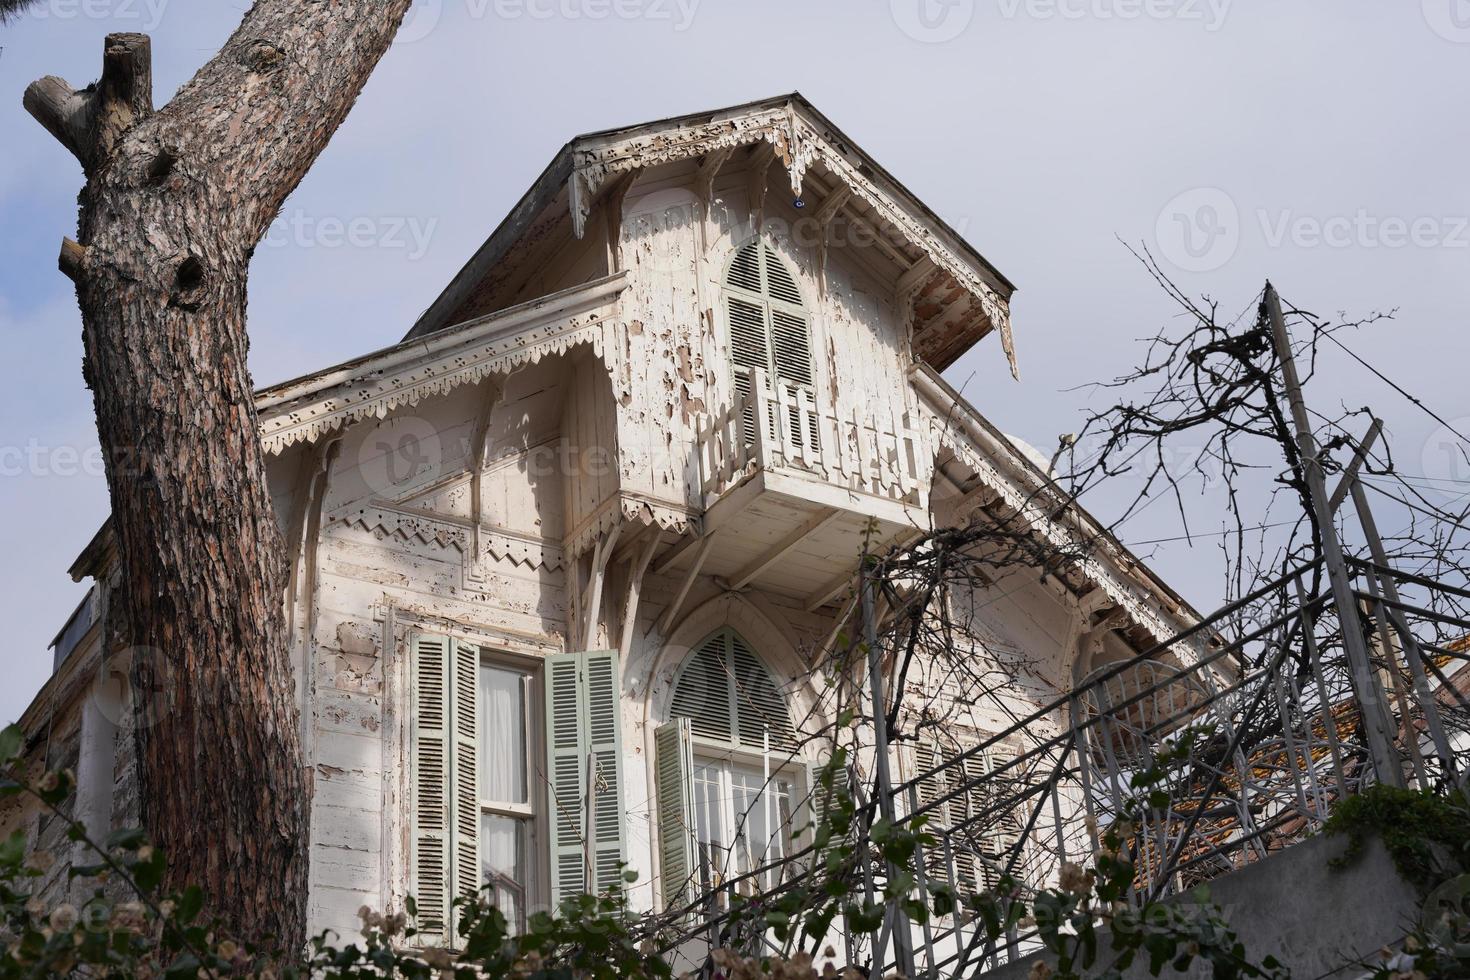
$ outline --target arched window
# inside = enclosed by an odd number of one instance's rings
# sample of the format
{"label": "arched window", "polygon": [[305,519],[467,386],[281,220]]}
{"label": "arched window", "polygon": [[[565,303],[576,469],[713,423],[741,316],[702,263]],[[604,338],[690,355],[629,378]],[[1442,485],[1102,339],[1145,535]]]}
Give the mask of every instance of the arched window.
{"label": "arched window", "polygon": [[736,250],[727,270],[725,284],[729,337],[735,389],[742,397],[749,395],[752,370],[764,370],[773,382],[810,387],[813,376],[808,316],[793,275],[774,250],[759,239],[753,239]]}
{"label": "arched window", "polygon": [[707,638],[686,660],[675,684],[670,711],[672,716],[689,718],[694,736],[753,752],[762,752],[767,731],[771,748],[789,748],[795,743],[788,705],[769,672],[744,639],[732,629],[724,629]]}
{"label": "arched window", "polygon": [[670,708],[670,722],[656,732],[656,761],[659,808],[662,889],[666,908],[673,908],[696,892],[714,892],[720,881],[776,864],[760,878],[766,887],[774,886],[780,879],[779,863],[793,851],[793,817],[812,784],[806,765],[798,756],[795,731],[786,699],[766,666],[738,633],[726,627],[704,640],[689,656],[676,676]]}

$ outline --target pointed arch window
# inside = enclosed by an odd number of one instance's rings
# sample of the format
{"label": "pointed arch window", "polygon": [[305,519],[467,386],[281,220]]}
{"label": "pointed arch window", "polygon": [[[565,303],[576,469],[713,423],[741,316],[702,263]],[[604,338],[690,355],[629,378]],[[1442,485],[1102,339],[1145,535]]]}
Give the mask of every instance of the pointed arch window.
{"label": "pointed arch window", "polygon": [[772,749],[794,747],[793,727],[786,701],[765,665],[736,631],[726,628],[705,639],[686,660],[676,681],[670,711],[671,716],[690,718],[692,734],[699,738],[754,752],[765,750],[767,732]]}
{"label": "pointed arch window", "polygon": [[[772,865],[757,878],[765,888],[777,884],[784,872],[783,858],[793,853],[794,818],[812,782],[806,763],[798,757],[798,744],[787,701],[771,673],[744,638],[728,627],[712,635],[695,648],[679,671],[674,684],[669,722],[656,732],[656,763],[659,806],[662,891],[665,909],[677,908],[697,893],[718,892],[722,882]],[[746,881],[747,891],[758,881]]]}

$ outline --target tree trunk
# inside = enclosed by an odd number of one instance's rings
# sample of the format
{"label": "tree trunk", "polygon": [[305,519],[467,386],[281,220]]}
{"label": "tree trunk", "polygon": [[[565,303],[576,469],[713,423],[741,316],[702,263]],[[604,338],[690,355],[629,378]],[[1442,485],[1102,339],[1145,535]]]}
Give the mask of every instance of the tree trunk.
{"label": "tree trunk", "polygon": [[167,695],[139,734],[144,826],[168,854],[172,884],[197,883],[239,936],[295,950],[304,940],[307,880],[309,779],[303,760],[283,604],[287,563],[268,488],[247,362],[246,281],[250,256],[280,207],[339,126],[394,34],[410,0],[260,0],[221,51],[163,108],[152,112],[149,39],[133,33],[107,37],[101,82],[80,92],[55,77],[36,82],[26,91],[25,106],[81,160],[88,181],[81,195],[78,242],[65,241],[59,265],[75,281],[84,329],[84,377],[92,390],[107,470],[131,641],[151,677],[142,680]]}

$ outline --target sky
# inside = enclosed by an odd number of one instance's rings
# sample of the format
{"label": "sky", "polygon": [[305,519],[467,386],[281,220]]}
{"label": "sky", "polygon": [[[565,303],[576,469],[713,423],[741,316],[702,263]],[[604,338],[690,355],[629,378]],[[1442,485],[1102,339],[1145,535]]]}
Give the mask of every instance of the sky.
{"label": "sky", "polygon": [[[570,136],[798,90],[1018,285],[1012,309],[1022,381],[1011,381],[996,337],[985,338],[946,374],[1001,429],[1049,450],[1105,397],[1085,385],[1123,373],[1142,356],[1138,340],[1177,323],[1177,311],[1126,246],[1148,248],[1185,293],[1213,297],[1227,317],[1247,309],[1268,276],[1290,303],[1327,315],[1396,312],[1345,341],[1462,432],[1470,432],[1466,371],[1470,314],[1470,0],[541,0],[419,0],[350,116],[288,203],[250,268],[251,366],[258,386],[296,376],[397,341]],[[25,84],[50,73],[82,86],[96,77],[105,33],[141,30],[153,35],[155,103],[161,105],[225,40],[247,5],[179,0],[47,0],[0,30],[0,586],[7,626],[0,722],[18,717],[50,673],[49,644],[85,591],[64,573],[108,513],[90,397],[81,380],[80,321],[70,283],[55,269],[60,237],[73,234],[80,167],[20,106]],[[1327,352],[1307,394],[1323,412],[1369,404],[1386,422],[1400,468],[1447,494],[1470,475],[1443,427],[1340,353]],[[1170,506],[1149,507],[1118,532],[1196,607],[1213,608],[1222,596],[1218,498],[1203,494],[1193,541],[1165,541],[1183,530]],[[1083,501],[1107,522],[1130,495],[1127,477]]]}

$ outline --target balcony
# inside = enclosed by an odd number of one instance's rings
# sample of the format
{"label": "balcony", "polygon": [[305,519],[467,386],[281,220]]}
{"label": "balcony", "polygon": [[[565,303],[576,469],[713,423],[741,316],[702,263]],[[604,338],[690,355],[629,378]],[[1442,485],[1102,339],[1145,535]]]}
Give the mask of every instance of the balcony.
{"label": "balcony", "polygon": [[[849,583],[871,521],[874,548],[928,526],[927,505],[933,457],[920,433],[903,421],[875,416],[840,418],[819,408],[809,387],[773,380],[763,371],[751,371],[738,378],[735,404],[710,416],[697,435],[699,486],[704,512],[702,537],[686,543],[707,572],[723,579],[730,589],[740,589],[759,579],[762,588],[804,598],[811,609],[832,601]],[[665,568],[682,556],[682,550],[664,562]]]}

